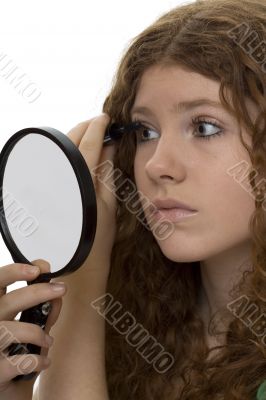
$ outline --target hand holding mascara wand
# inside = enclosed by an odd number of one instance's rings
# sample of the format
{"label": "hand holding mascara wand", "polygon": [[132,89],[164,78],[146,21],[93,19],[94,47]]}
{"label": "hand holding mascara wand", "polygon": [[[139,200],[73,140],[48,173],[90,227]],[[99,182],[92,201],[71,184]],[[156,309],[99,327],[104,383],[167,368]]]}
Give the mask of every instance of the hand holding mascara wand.
{"label": "hand holding mascara wand", "polygon": [[140,122],[131,122],[131,123],[124,125],[116,123],[111,124],[111,125],[107,130],[104,139],[104,146],[106,145],[113,144],[113,142],[118,140],[126,133],[132,132],[144,126],[139,123]]}

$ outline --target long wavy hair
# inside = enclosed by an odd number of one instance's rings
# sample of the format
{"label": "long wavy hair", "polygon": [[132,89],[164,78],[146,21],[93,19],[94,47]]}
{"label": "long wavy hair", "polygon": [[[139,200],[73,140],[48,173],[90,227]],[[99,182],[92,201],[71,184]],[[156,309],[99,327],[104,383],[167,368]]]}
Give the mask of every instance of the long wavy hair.
{"label": "long wavy hair", "polygon": [[[141,33],[132,39],[123,54],[115,75],[110,92],[104,101],[103,110],[111,116],[111,122],[126,124],[131,122],[130,114],[142,75],[147,67],[154,65],[170,66],[178,65],[220,82],[219,96],[224,107],[236,117],[240,127],[244,125],[252,140],[251,148],[244,142],[240,128],[241,142],[249,153],[253,169],[249,171],[248,177],[255,204],[255,210],[249,223],[252,242],[252,269],[243,273],[241,279],[230,293],[238,308],[225,331],[218,329],[219,318],[232,317],[233,311],[226,307],[213,315],[208,328],[210,333],[225,334],[227,343],[209,350],[205,341],[203,321],[196,306],[199,299],[201,279],[199,262],[184,263],[171,261],[162,252],[151,231],[143,222],[145,218],[137,190],[134,196],[139,212],[134,214],[128,207],[126,183],[128,178],[135,186],[134,161],[136,146],[134,135],[124,135],[116,149],[114,166],[123,172],[115,181],[118,201],[117,216],[117,231],[111,257],[111,265],[107,290],[122,307],[121,314],[126,311],[133,315],[137,323],[173,357],[173,364],[163,373],[156,368],[148,356],[144,357],[112,324],[106,323],[106,370],[110,400],[148,400],[199,399],[254,400],[259,386],[266,378],[266,357],[264,329],[266,306],[266,230],[264,193],[265,185],[258,185],[259,180],[265,183],[266,159],[266,62],[265,54],[266,28],[266,0],[199,0],[193,3],[182,4],[162,15]],[[244,97],[251,99],[259,111],[255,122],[251,119]],[[258,319],[261,325],[251,327],[247,311],[255,308],[252,320]],[[256,53],[248,48],[246,37],[255,38]],[[231,90],[233,108],[228,100],[226,91],[227,87]]]}

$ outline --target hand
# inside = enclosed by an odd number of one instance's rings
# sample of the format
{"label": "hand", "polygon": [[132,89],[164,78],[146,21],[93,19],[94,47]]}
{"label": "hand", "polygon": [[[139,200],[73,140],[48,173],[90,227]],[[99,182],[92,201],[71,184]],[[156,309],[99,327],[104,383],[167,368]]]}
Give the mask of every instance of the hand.
{"label": "hand", "polygon": [[109,266],[110,262],[111,253],[114,242],[116,230],[116,211],[117,205],[115,195],[112,190],[113,184],[113,179],[108,179],[108,188],[102,181],[105,175],[101,175],[101,180],[98,179],[92,171],[97,166],[107,160],[111,160],[110,166],[112,167],[108,171],[108,175],[112,173],[113,169],[112,165],[114,154],[116,150],[116,144],[103,146],[104,135],[111,118],[106,114],[104,114],[81,123],[69,131],[68,136],[78,148],[85,160],[90,171],[92,178],[96,195],[97,205],[97,226],[96,233],[93,245],[85,264],[88,265],[90,270],[99,268],[103,265]]}
{"label": "hand", "polygon": [[[1,400],[5,400],[10,399],[14,400],[30,398],[36,377],[29,381],[11,381],[16,375],[27,374],[34,371],[38,372],[49,367],[49,365],[45,365],[45,360],[50,346],[46,343],[46,337],[52,327],[57,320],[61,309],[62,303],[61,297],[66,293],[66,289],[60,292],[51,290],[54,284],[48,283],[38,283],[14,290],[6,294],[6,287],[11,284],[17,281],[31,281],[37,278],[40,273],[50,272],[50,268],[49,264],[41,260],[35,260],[33,265],[37,265],[35,274],[31,274],[26,270],[27,265],[16,263],[0,267],[0,396]],[[14,319],[19,312],[44,302],[51,301],[52,309],[47,320],[45,330],[35,324],[21,322]],[[11,343],[31,343],[41,347],[41,353],[30,356],[26,354],[22,355],[8,356],[7,349]],[[27,358],[34,361],[34,370],[32,364],[27,367],[25,361]]]}

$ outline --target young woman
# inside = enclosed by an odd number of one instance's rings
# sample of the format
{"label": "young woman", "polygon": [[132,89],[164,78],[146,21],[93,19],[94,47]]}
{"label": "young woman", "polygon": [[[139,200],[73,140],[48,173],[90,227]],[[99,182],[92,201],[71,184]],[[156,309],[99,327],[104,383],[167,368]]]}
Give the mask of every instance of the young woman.
{"label": "young woman", "polygon": [[[69,136],[82,152],[91,170],[107,160],[113,161],[113,167],[122,173],[105,180],[105,175],[93,175],[99,210],[99,220],[93,249],[83,266],[74,274],[63,279],[67,286],[63,302],[59,293],[53,295],[48,284],[35,285],[6,294],[4,289],[0,301],[1,319],[22,341],[43,344],[43,333],[12,321],[13,314],[29,306],[52,298],[55,305],[47,330],[54,338],[54,344],[49,350],[50,366],[44,370],[43,360],[49,349],[44,348],[37,370],[41,371],[37,399],[145,400],[204,399],[248,400],[265,398],[266,360],[266,246],[265,242],[266,108],[266,5],[264,0],[202,0],[176,7],[162,16],[133,40],[120,63],[113,87],[103,106],[104,115],[82,123],[69,132]],[[17,371],[4,356],[0,362],[2,398],[30,399],[32,383],[10,383]],[[136,120],[136,130],[123,136],[116,146],[102,147],[104,133],[109,123],[116,122],[126,125]],[[22,265],[2,267],[0,278],[2,287],[22,278]],[[165,235],[163,220],[171,230],[169,235]]]}

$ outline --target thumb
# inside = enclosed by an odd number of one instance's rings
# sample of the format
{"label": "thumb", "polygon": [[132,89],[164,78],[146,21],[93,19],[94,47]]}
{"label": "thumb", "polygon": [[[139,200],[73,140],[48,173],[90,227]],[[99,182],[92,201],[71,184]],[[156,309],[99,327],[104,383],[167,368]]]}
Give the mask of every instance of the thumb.
{"label": "thumb", "polygon": [[50,266],[49,262],[45,261],[47,260],[40,259],[36,259],[36,260],[31,261],[32,264],[36,266],[39,266],[41,271],[41,273],[50,272]]}

